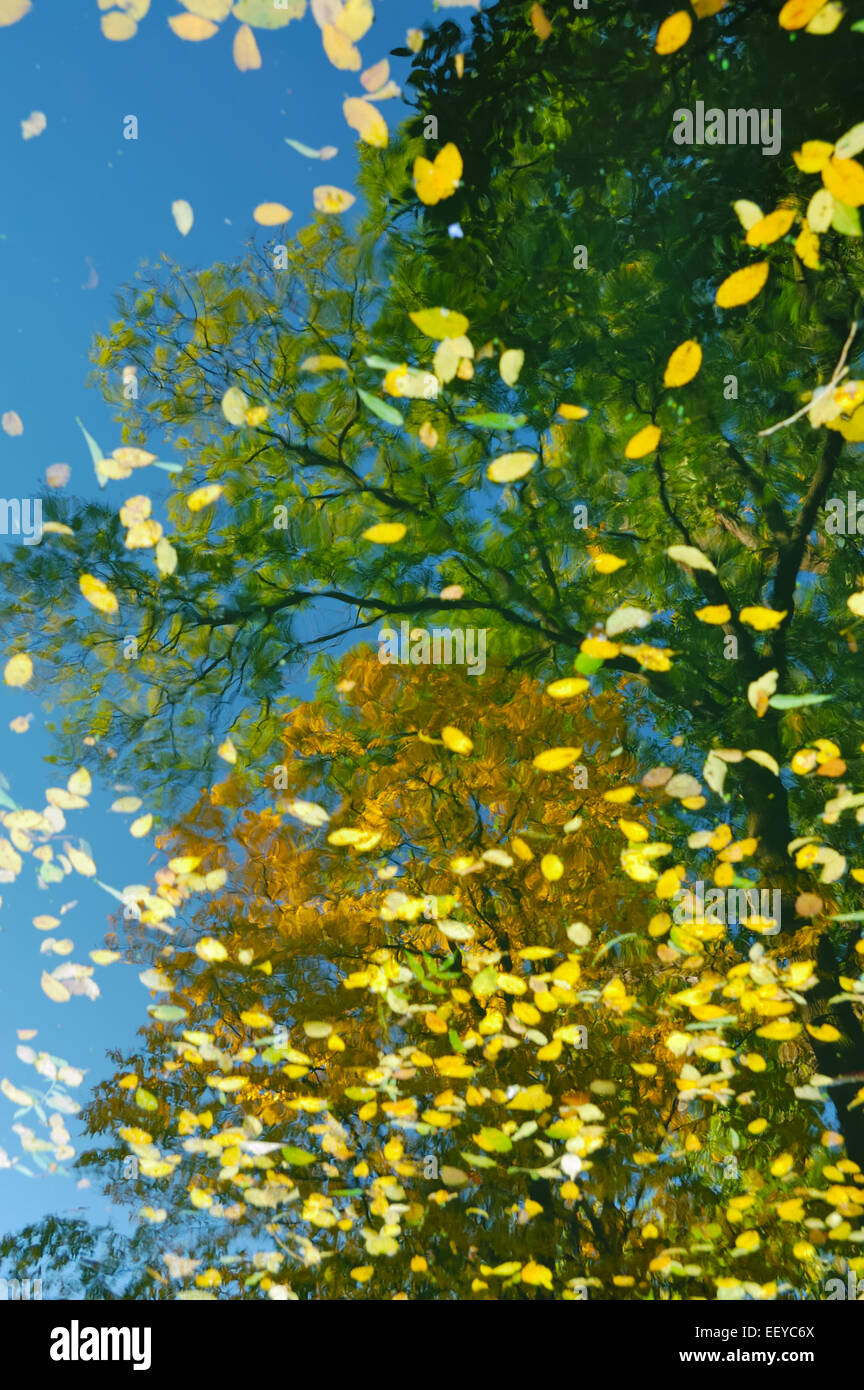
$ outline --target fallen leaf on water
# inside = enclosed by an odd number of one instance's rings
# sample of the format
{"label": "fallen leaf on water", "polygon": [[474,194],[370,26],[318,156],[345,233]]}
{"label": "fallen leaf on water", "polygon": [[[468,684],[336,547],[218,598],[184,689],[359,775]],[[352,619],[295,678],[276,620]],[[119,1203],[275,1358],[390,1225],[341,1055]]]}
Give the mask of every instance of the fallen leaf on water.
{"label": "fallen leaf on water", "polygon": [[26,140],[39,136],[46,127],[47,121],[45,114],[40,111],[33,111],[27,119],[21,121],[22,138]]}
{"label": "fallen leaf on water", "polygon": [[407,529],[404,523],[382,523],[374,525],[362,533],[364,539],[379,544],[390,544],[397,543],[405,536]]}
{"label": "fallen leaf on water", "polygon": [[220,485],[210,484],[193,491],[187,500],[187,505],[190,511],[197,512],[212,504],[222,495],[224,488]]}
{"label": "fallen leaf on water", "polygon": [[341,213],[349,208],[355,203],[356,199],[354,195],[335,186],[329,185],[322,185],[314,188],[313,193],[314,207],[320,212],[331,214]]}
{"label": "fallen leaf on water", "polygon": [[787,610],[779,611],[761,606],[751,606],[740,609],[739,620],[759,631],[767,631],[778,627],[787,615]]}
{"label": "fallen leaf on water", "polygon": [[253,218],[259,225],[267,227],[281,225],[287,222],[294,214],[284,205],[277,202],[267,202],[257,205],[253,212]]}
{"label": "fallen leaf on water", "polygon": [[137,23],[131,15],[113,11],[111,13],[103,15],[100,22],[103,36],[112,41],[125,41],[134,37],[137,32]]}
{"label": "fallen leaf on water", "polygon": [[362,73],[360,80],[364,88],[369,92],[376,92],[387,82],[389,75],[389,60],[384,58]]}
{"label": "fallen leaf on water", "polygon": [[237,751],[232,741],[229,736],[219,745],[217,751],[220,758],[232,765],[236,763],[237,759]]}
{"label": "fallen leaf on water", "polygon": [[716,291],[715,302],[721,308],[737,307],[748,303],[760,293],[766,283],[770,267],[768,262],[758,262],[733,273],[724,280]]}
{"label": "fallen leaf on water", "polygon": [[537,455],[528,451],[518,451],[512,453],[504,454],[490,463],[486,470],[486,476],[490,481],[502,484],[514,481],[524,476],[533,469]]}
{"label": "fallen leaf on water", "polygon": [[191,229],[194,219],[193,209],[187,200],[175,200],[171,206],[171,212],[177,228],[181,235],[186,236]]}
{"label": "fallen leaf on water", "polygon": [[338,148],[329,145],[317,150],[291,138],[285,136],[285,142],[303,156],[323,160],[328,160],[334,157],[338,154]]}
{"label": "fallen leaf on water", "polygon": [[79,580],[80,591],[84,597],[97,611],[108,614],[116,613],[119,605],[116,597],[103,581],[97,577],[84,573]]}
{"label": "fallen leaf on water", "polygon": [[509,386],[514,386],[518,380],[524,361],[524,351],[520,349],[509,349],[502,354],[499,363],[499,373],[503,381]]}
{"label": "fallen leaf on water", "polygon": [[692,21],[687,11],[681,10],[668,17],[660,26],[655,41],[655,51],[662,56],[669,55],[684,46],[692,33]]}
{"label": "fallen leaf on water", "polygon": [[195,42],[206,40],[220,31],[218,25],[209,20],[194,14],[188,13],[168,17],[168,23],[173,32],[182,39]]}
{"label": "fallen leaf on water", "polygon": [[700,369],[702,361],[702,351],[700,345],[694,340],[687,340],[676,348],[669,358],[664,375],[664,386],[671,388],[679,387],[686,384],[696,376]]}
{"label": "fallen leaf on water", "polygon": [[0,27],[12,25],[29,13],[32,7],[31,0],[0,0]]}
{"label": "fallen leaf on water", "polygon": [[332,24],[325,24],[322,30],[322,40],[325,52],[331,64],[339,70],[348,71],[360,71],[362,64],[362,60],[360,52],[347,35],[343,33]]}
{"label": "fallen leaf on water", "polygon": [[251,28],[247,24],[243,24],[235,33],[233,45],[233,57],[235,65],[241,72],[259,70],[263,64],[255,36]]}
{"label": "fallen leaf on water", "polygon": [[661,436],[661,430],[654,425],[647,425],[630,438],[625,449],[625,456],[629,459],[634,460],[639,459],[654,451]]}
{"label": "fallen leaf on water", "polygon": [[41,979],[41,986],[44,993],[54,1002],[68,1002],[72,996],[69,991],[62,983],[47,972],[43,972]]}
{"label": "fallen leaf on water", "polygon": [[347,98],[343,103],[343,112],[348,125],[355,130],[364,142],[376,148],[383,148],[388,145],[389,133],[386,122],[377,109],[363,98]]}
{"label": "fallen leaf on water", "polygon": [[431,162],[421,155],[415,160],[413,168],[413,179],[418,197],[425,205],[434,205],[454,194],[462,176],[463,162],[458,147],[452,143],[447,143]]}
{"label": "fallen leaf on water", "polygon": [[7,662],[4,672],[4,683],[12,687],[20,687],[26,685],[32,677],[33,671],[33,665],[30,656],[25,653],[18,653]]}

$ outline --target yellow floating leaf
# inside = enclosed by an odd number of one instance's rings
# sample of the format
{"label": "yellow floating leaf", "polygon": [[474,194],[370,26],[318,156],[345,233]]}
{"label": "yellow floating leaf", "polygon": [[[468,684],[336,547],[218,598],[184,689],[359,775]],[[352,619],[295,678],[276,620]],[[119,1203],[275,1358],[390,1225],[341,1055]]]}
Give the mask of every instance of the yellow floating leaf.
{"label": "yellow floating leaf", "polygon": [[750,200],[740,199],[735,201],[732,205],[745,231],[749,230],[751,226],[763,218],[761,207]]}
{"label": "yellow floating leaf", "polygon": [[779,1019],[756,1030],[758,1036],[777,1041],[785,1041],[796,1037],[802,1030],[802,1024],[795,1022]]}
{"label": "yellow floating leaf", "polygon": [[553,1097],[539,1084],[521,1088],[507,1103],[507,1108],[515,1110],[531,1110],[539,1113],[553,1104]]}
{"label": "yellow floating leaf", "polygon": [[157,545],[161,538],[163,529],[160,523],[152,519],[134,523],[130,526],[125,537],[124,544],[127,549],[146,548],[151,548]]}
{"label": "yellow floating leaf", "polygon": [[544,750],[534,757],[533,766],[538,770],[548,772],[563,770],[575,763],[583,751],[581,747],[573,747],[563,746]]}
{"label": "yellow floating leaf", "polygon": [[355,203],[356,197],[351,193],[332,185],[322,185],[314,188],[313,193],[314,205],[317,211],[329,214],[337,214],[347,210]]}
{"label": "yellow floating leaf", "polygon": [[776,629],[780,625],[787,615],[787,610],[779,611],[762,606],[749,606],[740,610],[739,617],[740,621],[752,627],[758,631],[764,631]]}
{"label": "yellow floating leaf", "polygon": [[499,364],[499,374],[507,386],[514,386],[518,380],[524,361],[524,351],[520,349],[509,349],[502,353]]}
{"label": "yellow floating leaf", "polygon": [[31,657],[25,653],[18,653],[9,659],[4,670],[4,683],[12,687],[21,687],[26,685],[31,679],[33,672],[33,665]]}
{"label": "yellow floating leaf", "polygon": [[234,36],[232,52],[235,65],[241,72],[260,69],[262,65],[261,56],[253,30],[246,24],[241,24]]}
{"label": "yellow floating leaf", "polygon": [[831,157],[834,151],[834,146],[828,142],[816,140],[803,142],[800,151],[793,152],[793,160],[800,171],[806,174],[811,174],[820,172]]}
{"label": "yellow floating leaf", "polygon": [[153,818],[152,814],[146,814],[132,822],[129,828],[129,833],[135,838],[142,838],[148,833],[152,826],[153,822]]}
{"label": "yellow floating leaf", "polygon": [[580,653],[593,659],[607,660],[620,654],[621,648],[619,644],[610,641],[604,637],[588,637],[580,644]]}
{"label": "yellow floating leaf", "polygon": [[532,1260],[524,1265],[521,1272],[521,1281],[529,1285],[538,1286],[551,1290],[553,1286],[551,1269]]}
{"label": "yellow floating leaf", "polygon": [[373,93],[377,91],[387,82],[389,75],[389,62],[385,57],[361,74],[361,83],[368,92]]}
{"label": "yellow floating leaf", "polygon": [[86,600],[98,611],[109,615],[118,612],[118,603],[116,597],[100,578],[84,573],[79,580],[80,591]]}
{"label": "yellow floating leaf", "polygon": [[114,11],[101,17],[100,25],[103,36],[110,41],[125,41],[134,37],[137,32],[137,24],[134,18],[130,15]]}
{"label": "yellow floating leaf", "polygon": [[724,280],[718,288],[715,297],[715,303],[722,308],[738,307],[751,301],[761,292],[767,280],[770,266],[768,262],[757,262],[733,273]]}
{"label": "yellow floating leaf", "polygon": [[825,0],[787,0],[778,17],[778,22],[781,27],[787,30],[795,30],[806,27],[824,5]]}
{"label": "yellow floating leaf", "polygon": [[535,0],[530,11],[530,21],[534,32],[541,41],[545,41],[552,34],[552,27],[541,5]]}
{"label": "yellow floating leaf", "polygon": [[473,743],[471,739],[457,728],[449,725],[443,728],[441,732],[442,744],[451,751],[465,756],[473,750]]}
{"label": "yellow floating leaf", "polygon": [[241,1019],[248,1027],[262,1028],[273,1027],[273,1020],[269,1015],[260,1010],[243,1010],[240,1015]]}
{"label": "yellow floating leaf", "polygon": [[444,308],[440,308],[416,310],[410,313],[411,320],[426,336],[438,341],[463,337],[467,332],[470,322],[463,314]]}
{"label": "yellow floating leaf", "polygon": [[389,134],[386,122],[378,109],[365,99],[351,97],[343,101],[343,113],[349,126],[356,131],[364,142],[376,148],[384,148],[388,145]]}
{"label": "yellow floating leaf", "polygon": [[810,225],[804,224],[795,242],[795,252],[807,268],[814,269],[819,269],[821,264],[819,255],[820,243],[818,235],[813,231]]}
{"label": "yellow floating leaf", "polygon": [[211,21],[190,13],[168,17],[168,23],[174,33],[183,40],[198,42],[208,39],[219,31],[219,26]]}
{"label": "yellow floating leaf", "polygon": [[692,569],[704,570],[711,573],[716,574],[716,569],[711,560],[695,547],[684,545],[675,545],[667,548],[666,553],[671,559]]}
{"label": "yellow floating leaf", "polygon": [[195,950],[199,958],[207,962],[223,961],[227,959],[228,953],[224,945],[214,937],[205,936],[196,943]]}
{"label": "yellow floating leaf", "polygon": [[362,533],[364,539],[377,544],[394,544],[402,540],[407,530],[406,524],[399,522],[381,523],[372,526]]}
{"label": "yellow floating leaf", "polygon": [[587,417],[590,412],[585,408],[575,405],[566,403],[562,403],[558,408],[557,412],[562,418],[573,421],[578,421]]}
{"label": "yellow floating leaf", "polygon": [[153,1178],[159,1178],[169,1176],[174,1172],[174,1165],[166,1160],[162,1159],[151,1159],[143,1158],[139,1160],[139,1168],[142,1176]]}
{"label": "yellow floating leaf", "polygon": [[610,553],[601,552],[593,557],[593,564],[598,573],[605,575],[612,574],[627,564],[626,560]]}
{"label": "yellow floating leaf", "polygon": [[550,853],[543,856],[540,866],[541,872],[546,880],[552,882],[557,881],[563,876],[564,870],[564,866],[560,858],[554,854]]}
{"label": "yellow floating leaf", "polygon": [[858,207],[864,204],[864,167],[853,158],[838,160],[835,155],[822,168],[822,177],[824,185],[836,199],[852,207]]}
{"label": "yellow floating leaf", "polygon": [[758,1249],[760,1244],[760,1236],[757,1230],[747,1230],[740,1233],[736,1238],[735,1244],[736,1248],[748,1252],[752,1252]]}
{"label": "yellow floating leaf", "polygon": [[533,469],[537,455],[529,451],[517,451],[500,456],[487,466],[486,475],[490,481],[502,484],[514,481],[524,476]]}
{"label": "yellow floating leaf", "polygon": [[433,205],[453,195],[461,179],[463,170],[463,161],[457,146],[452,143],[447,143],[432,162],[421,156],[414,160],[413,179],[418,197],[425,205]]}
{"label": "yellow floating leaf", "polygon": [[282,225],[288,221],[294,214],[283,204],[276,202],[265,202],[256,206],[253,212],[253,218],[258,225],[268,227]]}
{"label": "yellow floating leaf", "polygon": [[710,605],[695,611],[695,615],[697,619],[707,624],[720,625],[724,624],[730,621],[731,617],[731,611],[728,605],[724,604],[720,605]]}
{"label": "yellow floating leaf", "polygon": [[374,20],[374,8],[371,0],[346,0],[334,22],[339,29],[354,41],[361,39],[371,26]]}
{"label": "yellow floating leaf", "polygon": [[215,502],[222,494],[224,490],[222,485],[210,484],[194,490],[187,500],[188,509],[193,513],[201,510]]}
{"label": "yellow floating leaf", "polygon": [[664,385],[668,388],[675,388],[686,384],[694,378],[699,371],[702,363],[702,348],[696,340],[686,340],[677,347],[671,355],[667,364],[664,375]]}
{"label": "yellow floating leaf", "polygon": [[333,24],[328,24],[323,25],[322,34],[322,41],[325,52],[331,64],[339,70],[348,71],[359,71],[362,66],[362,60],[360,52],[350,38]]}
{"label": "yellow floating leaf", "polygon": [[831,1024],[815,1025],[808,1023],[806,1026],[807,1031],[818,1041],[823,1042],[837,1042],[842,1036],[839,1030]]}
{"label": "yellow floating leaf", "polygon": [[69,991],[62,983],[47,972],[43,972],[41,978],[41,986],[44,993],[54,1002],[68,1002],[72,996]]}
{"label": "yellow floating leaf", "polygon": [[632,460],[640,459],[655,450],[661,436],[661,430],[653,424],[645,427],[630,439],[625,450],[625,457]]}
{"label": "yellow floating leaf", "polygon": [[805,1220],[805,1214],[803,1204],[801,1198],[792,1198],[776,1204],[776,1210],[779,1219],[784,1221],[799,1222]]}
{"label": "yellow floating leaf", "polygon": [[229,736],[219,745],[217,750],[218,756],[228,763],[234,765],[237,760],[237,750]]}
{"label": "yellow floating leaf", "polygon": [[[231,11],[234,0],[180,0],[185,9],[206,19],[221,22],[227,18]],[[142,13],[135,17],[143,17],[149,7],[150,0],[101,0],[101,4],[125,4],[126,7],[140,5]]]}
{"label": "yellow floating leaf", "polygon": [[347,370],[347,363],[340,357],[329,354],[309,356],[300,363],[300,370],[315,373],[330,370]]}
{"label": "yellow floating leaf", "polygon": [[66,852],[70,862],[75,870],[83,876],[94,876],[96,873],[96,865],[90,856],[82,851],[78,850],[73,847],[67,847]]}
{"label": "yellow floating leaf", "polygon": [[67,788],[70,793],[75,796],[85,797],[90,795],[92,788],[92,780],[91,775],[86,768],[82,767],[72,774],[67,781]]}
{"label": "yellow floating leaf", "polygon": [[582,693],[589,688],[589,681],[582,677],[571,677],[554,681],[546,687],[546,693],[554,699],[567,699],[572,698]]}
{"label": "yellow floating leaf", "polygon": [[836,30],[844,17],[845,11],[843,4],[838,0],[828,0],[817,13],[806,28],[808,33],[816,35],[829,35]]}
{"label": "yellow floating leaf", "polygon": [[626,819],[618,819],[618,826],[629,842],[637,843],[647,841],[650,837],[650,832],[646,827],[637,822]]}
{"label": "yellow floating leaf", "polygon": [[32,8],[31,0],[0,0],[0,27],[10,26],[28,14]]}
{"label": "yellow floating leaf", "polygon": [[747,244],[754,247],[771,244],[775,242],[787,234],[791,227],[797,214],[795,208],[785,207],[780,207],[751,226],[746,235]]}
{"label": "yellow floating leaf", "polygon": [[667,18],[660,26],[655,41],[655,51],[659,54],[665,56],[678,50],[686,44],[692,32],[692,21],[689,13],[684,10],[680,10]]}

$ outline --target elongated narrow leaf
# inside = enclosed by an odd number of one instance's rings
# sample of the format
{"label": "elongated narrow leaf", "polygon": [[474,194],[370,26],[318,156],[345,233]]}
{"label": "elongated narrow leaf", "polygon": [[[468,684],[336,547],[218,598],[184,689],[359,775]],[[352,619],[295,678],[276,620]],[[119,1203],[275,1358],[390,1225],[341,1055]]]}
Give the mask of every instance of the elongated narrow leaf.
{"label": "elongated narrow leaf", "polygon": [[366,406],[379,418],[389,424],[400,426],[404,425],[404,419],[401,413],[394,407],[361,388],[357,388],[359,396]]}
{"label": "elongated narrow leaf", "polygon": [[819,704],[834,699],[831,694],[817,694],[809,692],[800,695],[786,694],[773,695],[768,701],[769,706],[778,709],[793,709],[805,706]]}

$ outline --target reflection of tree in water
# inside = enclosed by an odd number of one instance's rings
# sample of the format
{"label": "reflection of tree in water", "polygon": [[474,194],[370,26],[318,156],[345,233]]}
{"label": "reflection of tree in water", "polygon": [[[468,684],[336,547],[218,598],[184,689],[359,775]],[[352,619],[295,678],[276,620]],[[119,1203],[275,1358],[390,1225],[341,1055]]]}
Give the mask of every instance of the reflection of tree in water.
{"label": "reflection of tree in water", "polygon": [[[40,654],[58,665],[68,747],[98,724],[94,763],[111,743],[121,772],[155,793],[175,827],[159,889],[178,917],[123,926],[129,957],[166,979],[154,996],[186,1016],[152,1020],[87,1112],[113,1200],[145,1216],[125,1256],[137,1296],[167,1296],[177,1283],[220,1296],[544,1297],[717,1297],[718,1280],[762,1297],[780,1280],[811,1297],[824,1270],[856,1244],[864,1149],[858,930],[828,915],[858,906],[842,881],[858,853],[858,671],[849,547],[829,535],[811,542],[828,495],[851,482],[861,425],[855,391],[818,425],[802,419],[760,439],[803,389],[826,381],[859,314],[857,210],[836,210],[835,224],[746,247],[730,201],[749,196],[769,213],[791,197],[803,214],[819,181],[789,155],[817,133],[833,139],[855,123],[852,46],[804,35],[792,50],[768,10],[722,7],[677,54],[662,58],[636,34],[631,6],[611,0],[601,12],[526,24],[523,4],[478,15],[462,71],[460,30],[444,21],[415,61],[416,118],[387,149],[364,154],[366,217],[350,235],[322,222],[287,246],[284,273],[267,250],[193,275],[168,266],[127,292],[97,360],[109,397],[131,362],[142,383],[129,441],[164,432],[187,467],[166,515],[177,570],[161,573],[125,539],[110,506],[66,507],[78,548],[47,545],[5,564],[9,633],[33,626],[46,594],[77,594],[81,560],[141,620],[138,661],[115,661],[116,633],[97,615],[73,627],[63,598],[39,621]],[[458,673],[348,660],[337,687],[319,658],[317,699],[285,714],[285,676],[314,654],[402,621],[487,626],[494,656],[481,686]],[[799,91],[803,71],[821,106],[784,105],[783,155],[767,162],[750,146],[679,150],[670,137],[671,112],[708,92],[719,109],[755,105],[766,85]],[[782,940],[670,922],[667,905],[684,872],[737,890],[762,881],[783,891]],[[434,167],[408,182],[431,113],[464,167],[441,198]],[[761,293],[733,301],[716,290],[757,258],[770,267]],[[54,1253],[112,1239],[72,1224],[52,1233]],[[221,867],[227,886],[197,904],[195,879]],[[696,376],[669,371],[686,343],[700,349]],[[218,782],[227,726],[242,756]],[[277,757],[289,774],[277,797],[269,781]],[[557,771],[532,760],[564,749]],[[131,1152],[138,1176],[113,1176]]]}

